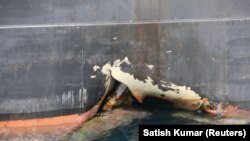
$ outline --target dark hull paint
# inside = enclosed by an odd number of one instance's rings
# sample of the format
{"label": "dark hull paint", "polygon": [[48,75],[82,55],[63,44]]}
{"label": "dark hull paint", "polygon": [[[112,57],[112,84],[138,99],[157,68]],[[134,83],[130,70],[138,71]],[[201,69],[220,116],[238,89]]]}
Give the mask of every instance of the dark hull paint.
{"label": "dark hull paint", "polygon": [[[36,113],[48,115],[52,110],[59,114],[70,113],[80,113],[88,110],[95,105],[102,95],[102,88],[104,87],[100,76],[98,79],[90,79],[90,76],[92,68],[91,64],[84,62],[83,54],[87,53],[83,50],[82,29],[74,28],[62,28],[47,28],[15,29],[8,29],[1,30],[1,37],[0,39],[2,44],[1,51],[1,69],[0,67],[1,74],[0,89],[1,101],[0,108],[1,114],[9,114],[20,113],[19,115],[31,113],[37,114]],[[15,115],[10,115],[10,117],[15,117]]]}
{"label": "dark hull paint", "polygon": [[[19,1],[0,1],[0,8],[1,12],[0,42],[0,120],[54,116],[85,112],[94,106],[104,93],[104,77],[99,70],[94,72],[93,65],[102,66],[108,62],[127,57],[136,68],[132,72],[137,75],[150,75],[157,82],[161,80],[169,81],[179,85],[189,86],[202,96],[221,101],[244,102],[250,103],[250,92],[249,79],[250,69],[249,65],[250,25],[249,19],[246,19],[249,14],[248,1],[237,1],[238,5],[234,5],[235,1],[231,0],[224,3],[229,6],[217,7],[217,1],[201,3],[201,7],[194,7],[190,5],[180,10],[181,3],[168,1],[159,1],[153,4],[148,1],[135,0],[123,2],[113,2],[114,8],[109,10],[109,6],[101,2],[81,1],[72,3],[71,7],[67,7],[66,1],[53,3],[41,1],[29,2],[31,8],[28,8]],[[88,9],[94,7],[99,10],[96,15],[84,15]],[[149,64],[154,66],[153,70],[149,72],[142,68]],[[206,11],[205,4],[210,4],[213,10]],[[155,23],[136,23],[145,21],[158,21]],[[231,17],[242,17],[237,20],[230,20]],[[121,8],[126,14],[117,13]],[[112,24],[112,22],[125,22],[122,24]],[[140,7],[148,7],[150,12],[142,10],[148,9]],[[90,75],[97,75],[93,80]],[[70,23],[81,23],[75,26]],[[65,13],[59,13],[62,8]],[[83,6],[89,3],[89,7]],[[229,20],[223,20],[226,16]],[[217,18],[212,20],[206,18]],[[59,23],[66,23],[65,26]],[[191,21],[187,19],[196,19]],[[28,27],[19,27],[24,25]],[[164,5],[168,7],[164,9]]]}

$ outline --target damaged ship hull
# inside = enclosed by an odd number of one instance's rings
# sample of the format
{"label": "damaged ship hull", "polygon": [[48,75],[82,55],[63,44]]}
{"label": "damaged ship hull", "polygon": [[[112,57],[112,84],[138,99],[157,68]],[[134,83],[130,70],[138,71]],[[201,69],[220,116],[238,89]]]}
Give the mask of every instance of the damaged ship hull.
{"label": "damaged ship hull", "polygon": [[[242,5],[234,5],[235,1],[231,0],[223,4],[229,5],[223,8],[215,6],[219,3],[215,0],[203,3],[199,2],[202,6],[193,8],[191,4],[185,9],[179,9],[180,3],[167,1],[158,1],[154,3],[147,1],[134,0],[121,3],[109,0],[113,5],[113,9],[107,10],[110,6],[98,1],[80,1],[69,4],[65,1],[52,3],[40,1],[34,2],[29,1],[29,6],[16,2],[1,1],[1,11],[0,40],[0,121],[54,117],[88,112],[100,101],[105,91],[105,75],[102,74],[101,69],[106,63],[127,57],[133,66],[121,66],[122,70],[131,74],[138,80],[144,81],[149,77],[153,79],[155,86],[165,82],[170,82],[180,86],[186,86],[202,96],[219,101],[246,102],[250,100],[249,92],[249,76],[250,70],[249,66],[250,24],[248,17],[250,10],[243,5],[250,5],[248,1],[241,0]],[[94,9],[99,8],[96,14],[89,15],[79,14],[88,12],[88,7],[84,7],[85,4]],[[208,4],[215,10],[207,12],[203,6]],[[59,11],[63,9],[66,14],[62,15]],[[123,12],[113,14],[121,8]],[[230,10],[235,11],[231,15],[227,15]],[[175,8],[169,9],[169,4]],[[72,6],[75,12],[71,13]],[[177,7],[180,11],[173,10]],[[147,9],[151,12],[142,11]],[[239,12],[237,7],[241,7]],[[164,5],[168,8],[164,9]]]}

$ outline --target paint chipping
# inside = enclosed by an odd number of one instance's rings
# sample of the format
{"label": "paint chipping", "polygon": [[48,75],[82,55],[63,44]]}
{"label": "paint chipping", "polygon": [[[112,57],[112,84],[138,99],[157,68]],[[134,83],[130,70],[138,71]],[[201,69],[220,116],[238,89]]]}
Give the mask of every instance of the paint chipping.
{"label": "paint chipping", "polygon": [[95,72],[100,69],[100,66],[95,65],[94,67],[93,65],[93,68],[94,72]]}
{"label": "paint chipping", "polygon": [[120,67],[121,64],[125,63],[129,65],[131,64],[131,63],[128,58],[129,57],[126,57],[122,60],[119,59],[114,61],[113,64],[114,67]]}
{"label": "paint chipping", "polygon": [[172,50],[168,50],[168,51],[165,52],[167,53],[172,53]]}
{"label": "paint chipping", "polygon": [[166,88],[167,86],[163,84],[161,84],[161,88],[162,87]]}
{"label": "paint chipping", "polygon": [[91,79],[95,79],[96,77],[96,75],[91,75],[90,77]]}
{"label": "paint chipping", "polygon": [[147,66],[151,71],[153,69],[154,65],[147,65]]}
{"label": "paint chipping", "polygon": [[162,83],[168,84],[166,83],[168,82],[161,80],[159,81]]}
{"label": "paint chipping", "polygon": [[[122,60],[119,59],[114,61],[112,66],[110,62],[104,65],[102,68],[101,72],[105,75],[106,75],[106,81],[111,80],[115,80],[121,83],[122,84],[118,92],[119,92],[121,88],[121,91],[127,87],[133,96],[138,102],[142,103],[146,97],[154,97],[163,99],[172,103],[177,107],[187,110],[193,111],[197,110],[201,108],[205,111],[210,114],[219,114],[222,113],[217,111],[218,108],[214,108],[209,102],[207,98],[202,98],[194,91],[189,87],[185,86],[180,86],[168,81],[158,80],[157,81],[153,80],[150,76],[147,76],[146,79],[140,80],[142,79],[137,79],[133,73],[129,73],[129,72],[133,72],[135,71],[124,72],[122,68],[123,64],[124,63],[125,63],[132,66],[130,62],[127,57]],[[105,83],[106,89],[110,89],[112,86]],[[141,67],[145,69],[145,66]],[[133,69],[133,67],[130,68]]]}
{"label": "paint chipping", "polygon": [[[120,66],[124,63],[128,64],[132,65],[131,64],[127,57],[125,59],[121,60],[119,59],[114,61],[113,66],[109,63],[108,63],[102,67],[102,72],[105,76],[106,75],[110,74],[113,78],[122,83],[128,87],[132,94],[139,102],[143,102],[143,99],[148,96],[161,98],[171,102],[178,105],[179,107],[190,110],[196,110],[192,107],[188,107],[190,106],[194,103],[197,103],[202,98],[196,93],[190,89],[185,86],[179,86],[174,84],[170,82],[167,83],[165,91],[159,88],[160,85],[154,84],[152,78],[148,76],[146,80],[145,81],[141,81],[135,78],[134,75],[129,73],[123,72]],[[164,97],[160,96],[164,93]],[[200,104],[196,107],[199,108]]]}

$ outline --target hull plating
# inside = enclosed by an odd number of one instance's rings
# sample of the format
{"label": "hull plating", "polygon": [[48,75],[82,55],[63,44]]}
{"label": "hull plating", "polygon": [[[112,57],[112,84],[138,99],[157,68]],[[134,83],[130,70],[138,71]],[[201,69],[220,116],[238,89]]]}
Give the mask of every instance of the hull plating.
{"label": "hull plating", "polygon": [[87,112],[100,100],[104,93],[104,85],[105,77],[101,72],[101,67],[108,62],[128,57],[135,68],[122,68],[133,75],[138,79],[143,80],[149,76],[158,84],[162,81],[171,82],[177,85],[189,87],[200,95],[218,101],[244,102],[249,106],[250,97],[249,76],[250,72],[249,61],[250,31],[249,12],[249,1],[245,0],[236,1],[232,0],[219,2],[215,0],[207,1],[193,1],[186,3],[168,0],[164,1],[159,0],[155,2],[136,0],[121,2],[113,0],[105,2],[82,0],[70,3],[63,1],[48,2],[43,0],[34,2],[11,2],[3,0],[0,4],[0,90],[0,120],[12,120],[32,118],[52,117]]}

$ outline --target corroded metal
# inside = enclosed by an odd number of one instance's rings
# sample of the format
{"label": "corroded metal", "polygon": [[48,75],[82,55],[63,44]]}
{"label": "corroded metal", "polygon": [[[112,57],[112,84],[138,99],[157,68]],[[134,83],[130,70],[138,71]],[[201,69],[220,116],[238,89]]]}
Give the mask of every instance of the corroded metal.
{"label": "corroded metal", "polygon": [[[203,99],[196,93],[188,87],[186,86],[180,86],[176,85],[171,82],[159,83],[160,82],[165,82],[163,81],[155,81],[150,77],[152,76],[148,76],[145,74],[134,74],[130,72],[132,72],[134,68],[133,63],[132,65],[127,57],[123,60],[118,60],[114,61],[112,65],[109,63],[103,66],[102,69],[102,73],[111,77],[122,84],[116,89],[119,90],[119,87],[124,85],[127,86],[131,93],[138,101],[142,103],[146,97],[155,97],[163,99],[168,101],[172,103],[181,108],[194,111],[195,110],[199,109],[203,103]],[[125,63],[127,66],[125,70],[125,72],[123,69]],[[139,79],[138,75],[143,77],[140,77],[145,79]],[[150,71],[150,67],[149,70],[147,71]],[[111,102],[110,100],[108,103]]]}

